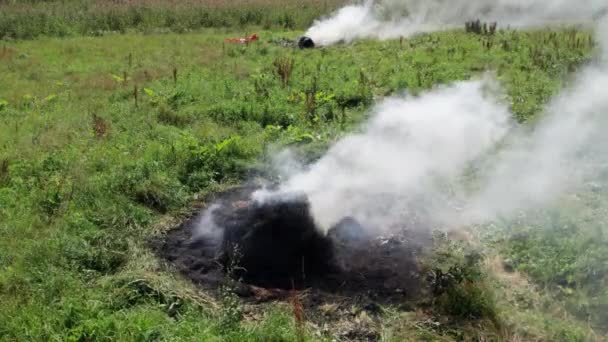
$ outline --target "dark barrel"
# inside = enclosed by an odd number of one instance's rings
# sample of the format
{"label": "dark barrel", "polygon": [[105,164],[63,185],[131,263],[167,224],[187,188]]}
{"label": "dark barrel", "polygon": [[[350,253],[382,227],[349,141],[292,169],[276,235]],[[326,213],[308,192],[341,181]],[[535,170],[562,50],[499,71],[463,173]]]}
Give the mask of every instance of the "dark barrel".
{"label": "dark barrel", "polygon": [[299,38],[298,42],[298,46],[300,49],[313,48],[315,47],[315,43],[314,42],[311,38],[306,36],[303,36]]}

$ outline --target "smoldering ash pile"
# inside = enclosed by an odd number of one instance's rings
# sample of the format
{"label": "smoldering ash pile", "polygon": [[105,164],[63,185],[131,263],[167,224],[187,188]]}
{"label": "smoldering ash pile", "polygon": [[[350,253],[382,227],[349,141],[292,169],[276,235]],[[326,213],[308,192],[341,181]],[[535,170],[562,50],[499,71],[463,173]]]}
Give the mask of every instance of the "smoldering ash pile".
{"label": "smoldering ash pile", "polygon": [[163,254],[193,280],[202,284],[220,285],[225,279],[226,274],[247,284],[261,287],[286,289],[312,287],[333,292],[348,292],[373,291],[379,295],[402,296],[414,291],[417,271],[415,259],[416,248],[407,234],[374,235],[353,218],[345,217],[325,233],[317,226],[310,212],[310,204],[305,193],[292,193],[261,201],[252,199],[253,188],[243,187],[221,195],[214,205],[205,210],[182,230],[176,230],[168,239],[163,249]]}

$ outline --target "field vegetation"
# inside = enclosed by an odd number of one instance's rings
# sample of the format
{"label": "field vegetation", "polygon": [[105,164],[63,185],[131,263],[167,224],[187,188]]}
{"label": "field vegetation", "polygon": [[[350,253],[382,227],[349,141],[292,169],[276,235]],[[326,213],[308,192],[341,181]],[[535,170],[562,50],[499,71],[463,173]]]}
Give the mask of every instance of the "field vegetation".
{"label": "field vegetation", "polygon": [[[312,161],[342,135],[357,128],[376,99],[404,92],[415,94],[438,85],[476,77],[488,71],[496,74],[505,90],[504,98],[521,124],[533,124],[547,100],[568,82],[569,75],[593,57],[595,49],[591,32],[578,28],[519,31],[499,28],[483,35],[464,28],[391,41],[363,41],[321,49],[295,50],[289,45],[311,21],[338,5],[339,1],[289,1],[279,4],[269,0],[176,2],[144,0],[126,3],[88,2],[0,2],[0,140],[0,341],[179,340],[280,341],[348,339],[304,320],[295,301],[255,307],[244,305],[227,288],[219,298],[207,294],[179,275],[153,253],[150,244],[217,192],[256,175],[272,176],[268,169],[272,154],[289,145]],[[537,213],[537,226],[498,223],[482,231],[488,249],[436,235],[437,251],[424,262],[432,292],[408,308],[384,307],[379,323],[357,315],[356,322],[375,326],[383,340],[527,340],[568,341],[601,340],[608,322],[607,263],[604,212],[568,202],[560,213]],[[244,45],[225,44],[224,39],[256,32],[262,40]],[[605,189],[592,189],[582,203],[605,201]]]}
{"label": "field vegetation", "polygon": [[270,29],[303,29],[316,19],[336,8],[345,1],[339,0],[312,0],[298,1],[292,0],[282,1],[280,6],[273,0],[237,0],[233,1],[213,0],[190,0],[186,1],[168,0],[142,0],[108,1],[99,0],[35,1],[20,1],[2,0],[0,4],[0,38],[31,39],[42,35],[63,37],[81,35],[98,36],[110,33],[124,33],[128,31],[135,31],[145,33],[187,32],[209,27],[239,29],[254,26]]}

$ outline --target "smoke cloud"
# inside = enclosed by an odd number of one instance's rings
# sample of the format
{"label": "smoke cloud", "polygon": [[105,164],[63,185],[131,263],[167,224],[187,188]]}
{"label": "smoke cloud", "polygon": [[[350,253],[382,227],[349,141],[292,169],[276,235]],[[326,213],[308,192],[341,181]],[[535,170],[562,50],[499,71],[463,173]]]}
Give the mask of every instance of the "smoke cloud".
{"label": "smoke cloud", "polygon": [[540,122],[532,129],[515,124],[498,86],[489,79],[461,82],[436,89],[418,97],[407,96],[390,98],[375,106],[371,119],[359,131],[340,140],[319,160],[304,171],[293,174],[274,191],[260,190],[253,195],[256,200],[296,193],[306,193],[311,203],[311,211],[318,225],[325,231],[345,217],[352,217],[364,225],[380,232],[402,226],[415,217],[419,228],[441,227],[455,229],[462,226],[487,222],[499,217],[511,217],[520,210],[546,207],[566,192],[575,190],[599,178],[600,173],[607,171],[608,139],[603,133],[608,130],[608,98],[604,95],[608,86],[608,24],[604,18],[598,26],[598,37],[604,51],[597,62],[586,67],[559,96],[555,97],[547,107]]}
{"label": "smoke cloud", "polygon": [[608,82],[608,21],[605,16],[598,24],[596,32],[602,50],[598,62],[588,66],[576,76],[571,85],[550,102],[540,123],[537,124],[533,132],[513,134],[512,144],[490,159],[493,167],[483,175],[478,191],[469,198],[468,220],[487,220],[500,215],[508,216],[523,208],[547,205],[564,193],[575,190],[586,184],[600,182],[607,165],[608,139],[604,133],[608,127],[608,98],[604,95]]}
{"label": "smoke cloud", "polygon": [[203,211],[200,216],[196,218],[196,222],[194,225],[196,228],[193,233],[193,239],[206,239],[212,241],[218,241],[223,235],[223,229],[216,224],[214,215],[217,210],[221,208],[220,204],[215,203]]}
{"label": "smoke cloud", "polygon": [[395,213],[411,214],[407,209],[440,194],[441,181],[455,177],[471,162],[478,158],[503,138],[508,131],[510,113],[504,105],[499,104],[491,94],[495,90],[482,81],[460,83],[440,89],[417,98],[391,98],[378,105],[371,120],[361,133],[351,135],[340,141],[306,172],[296,174],[280,187],[279,193],[288,194],[301,191],[307,194],[311,203],[311,211],[319,226],[328,229],[343,218],[350,216],[367,226],[383,229],[398,223],[400,217],[393,217]]}
{"label": "smoke cloud", "polygon": [[530,135],[519,135],[517,142],[500,152],[493,162],[493,168],[485,175],[480,185],[480,189],[470,200],[469,221],[478,215],[477,219],[491,219],[499,214],[507,216],[520,209],[546,205],[563,193],[580,187],[587,181],[596,177],[602,163],[608,140],[602,134],[608,127],[605,114],[608,113],[608,100],[603,95],[608,84],[608,73],[604,66],[592,66],[578,76],[573,86],[551,103],[546,111],[545,118]]}
{"label": "smoke cloud", "polygon": [[514,27],[542,25],[553,22],[585,22],[603,15],[608,9],[608,4],[603,0],[582,0],[578,1],[564,0],[397,0],[367,0],[361,3],[345,6],[327,18],[316,21],[306,33],[317,45],[329,45],[361,38],[374,38],[387,39],[410,36],[414,34],[462,26],[466,20],[478,19],[488,22],[496,22],[503,27],[509,26]]}

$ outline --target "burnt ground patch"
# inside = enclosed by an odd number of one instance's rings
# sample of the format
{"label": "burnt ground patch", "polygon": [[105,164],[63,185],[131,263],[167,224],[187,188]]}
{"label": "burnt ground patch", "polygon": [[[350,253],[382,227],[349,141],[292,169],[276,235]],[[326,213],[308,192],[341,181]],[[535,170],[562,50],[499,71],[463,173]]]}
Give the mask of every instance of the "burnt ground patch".
{"label": "burnt ground patch", "polygon": [[197,284],[212,289],[228,282],[231,278],[239,280],[237,291],[242,296],[260,298],[280,297],[287,290],[304,290],[315,295],[309,297],[311,304],[323,302],[323,296],[355,297],[376,302],[392,302],[412,298],[421,284],[417,257],[422,248],[406,230],[388,235],[374,235],[354,219],[347,217],[324,234],[317,228],[310,214],[306,196],[298,194],[260,203],[249,200],[253,188],[242,188],[216,196],[215,203],[167,234],[165,240],[157,246],[157,253],[167,260],[183,274]]}

